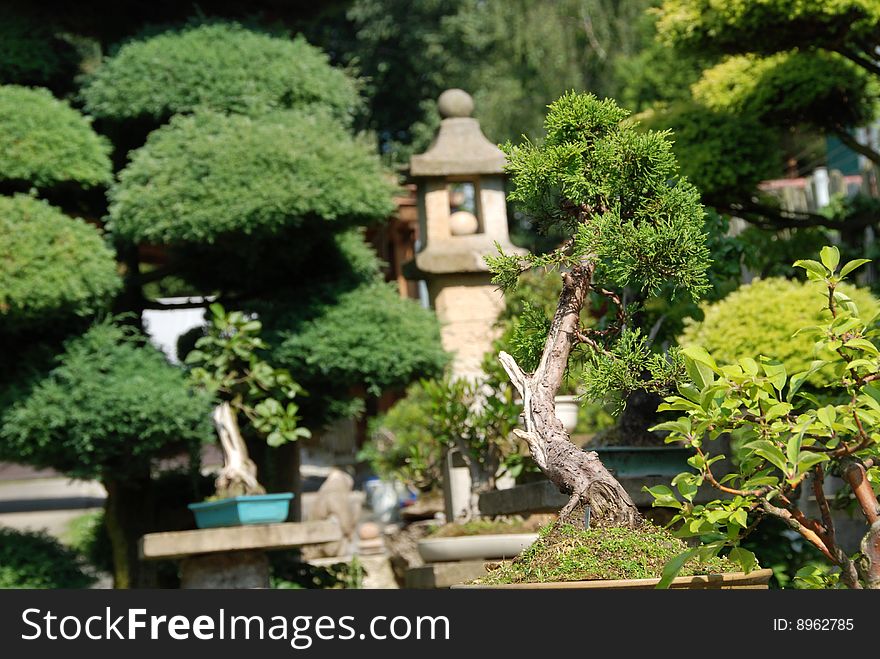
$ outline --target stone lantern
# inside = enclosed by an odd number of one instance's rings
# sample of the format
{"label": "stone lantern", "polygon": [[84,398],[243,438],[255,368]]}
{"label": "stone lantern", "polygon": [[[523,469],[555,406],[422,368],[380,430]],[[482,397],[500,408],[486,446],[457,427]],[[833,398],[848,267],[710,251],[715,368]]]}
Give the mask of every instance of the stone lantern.
{"label": "stone lantern", "polygon": [[474,106],[471,96],[459,89],[448,89],[439,96],[438,107],[442,120],[438,134],[427,152],[411,157],[409,173],[417,188],[421,246],[409,268],[412,275],[426,281],[430,300],[440,322],[443,347],[454,355],[453,376],[476,378],[482,373],[480,363],[497,335],[494,325],[503,306],[501,293],[492,282],[483,256],[497,253],[496,242],[508,253],[522,252],[510,243],[508,228],[504,180],[505,154],[482,134],[478,121],[470,116]]}

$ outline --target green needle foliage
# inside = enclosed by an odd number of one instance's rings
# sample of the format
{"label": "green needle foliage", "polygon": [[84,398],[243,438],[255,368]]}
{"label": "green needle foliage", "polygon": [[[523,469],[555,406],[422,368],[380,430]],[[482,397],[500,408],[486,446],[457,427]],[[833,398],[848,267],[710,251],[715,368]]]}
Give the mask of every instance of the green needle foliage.
{"label": "green needle foliage", "polygon": [[[505,145],[513,188],[510,196],[547,231],[562,230],[570,237],[560,248],[548,254],[520,256],[502,254],[486,258],[496,282],[505,292],[515,289],[521,275],[532,268],[563,271],[575,267],[590,267],[589,299],[612,309],[596,327],[581,327],[571,355],[587,366],[584,377],[591,397],[617,396],[641,387],[662,391],[682,368],[674,353],[663,355],[653,353],[648,338],[630,325],[636,307],[623,303],[622,290],[632,290],[639,301],[662,291],[683,291],[696,300],[708,287],[706,272],[710,261],[704,230],[704,212],[697,189],[678,174],[670,133],[640,130],[612,100],[599,101],[594,95],[569,93],[550,105],[545,124],[546,138],[540,145],[527,140],[521,145]],[[534,368],[550,323],[542,310],[527,309],[511,341],[526,369]]]}
{"label": "green needle foliage", "polygon": [[439,326],[434,315],[411,300],[400,298],[395,286],[376,281],[341,293],[331,300],[313,299],[312,304],[298,304],[285,313],[282,302],[278,309],[280,315],[268,322],[278,331],[271,339],[273,359],[289,368],[309,391],[333,387],[345,389],[357,384],[365,387],[369,394],[379,396],[384,389],[401,387],[419,378],[439,375],[448,361],[448,354],[443,351],[439,338]]}
{"label": "green needle foliage", "polygon": [[[574,242],[572,251],[525,259],[538,266],[570,265],[589,255],[601,268],[600,276],[611,285],[637,287],[652,294],[668,281],[696,297],[706,289],[708,257],[703,230],[703,211],[696,188],[678,175],[669,132],[641,131],[625,120],[629,113],[609,99],[602,101],[589,94],[569,93],[551,104],[545,124],[546,136],[544,143],[505,144],[513,189],[509,196],[548,230],[555,225],[569,230]],[[491,259],[498,283],[509,289],[522,266],[514,256]]]}
{"label": "green needle foliage", "polygon": [[163,354],[126,329],[105,322],[94,326],[82,336],[68,341],[53,370],[0,417],[0,458],[61,471],[73,478],[95,479],[112,478],[122,480],[130,476],[141,476],[159,454],[197,448],[199,444],[214,438],[210,423],[211,403],[208,396],[192,393],[183,370],[168,363]]}
{"label": "green needle foliage", "polygon": [[96,228],[80,220],[68,217],[45,202],[23,195],[10,197],[0,196],[0,273],[0,332],[21,330],[73,317],[86,317],[105,309],[121,286],[113,253],[107,246]]}
{"label": "green needle foliage", "polygon": [[67,103],[57,99],[46,89],[5,85],[0,87],[0,181],[24,182],[39,188],[70,182],[86,187],[106,184],[111,180],[110,145],[92,130],[89,119],[81,115]]}
{"label": "green needle foliage", "polygon": [[145,146],[131,154],[131,163],[119,174],[119,182],[110,189],[110,227],[114,234],[129,241],[143,241],[166,244],[213,243],[225,235],[273,234],[287,228],[335,231],[349,225],[365,224],[385,218],[394,209],[390,199],[393,187],[367,143],[351,137],[340,123],[325,114],[284,111],[253,118],[239,115],[228,116],[212,112],[201,112],[191,116],[178,116],[151,134]]}
{"label": "green needle foliage", "polygon": [[254,115],[277,109],[313,106],[328,110],[338,119],[348,120],[360,105],[356,82],[343,71],[330,66],[327,56],[300,37],[292,40],[248,29],[236,23],[215,23],[189,26],[177,31],[169,31],[144,40],[127,42],[96,71],[82,91],[87,112],[98,117],[123,120],[147,116],[162,121],[174,114],[191,112],[200,107],[222,112]]}

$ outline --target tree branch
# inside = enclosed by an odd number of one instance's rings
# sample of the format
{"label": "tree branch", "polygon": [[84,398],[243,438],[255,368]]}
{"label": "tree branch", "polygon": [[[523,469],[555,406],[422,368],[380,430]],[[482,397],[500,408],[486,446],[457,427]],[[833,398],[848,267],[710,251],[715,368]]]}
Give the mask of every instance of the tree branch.
{"label": "tree branch", "polygon": [[874,163],[880,165],[880,154],[868,146],[861,143],[842,126],[836,125],[832,131],[842,143],[852,150],[862,155],[870,160]]}

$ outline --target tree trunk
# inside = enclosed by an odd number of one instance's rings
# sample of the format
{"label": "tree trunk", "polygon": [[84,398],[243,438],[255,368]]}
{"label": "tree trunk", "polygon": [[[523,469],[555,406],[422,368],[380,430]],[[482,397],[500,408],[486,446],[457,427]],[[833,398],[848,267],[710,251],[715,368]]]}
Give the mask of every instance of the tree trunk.
{"label": "tree trunk", "polygon": [[223,402],[215,408],[213,415],[214,422],[220,441],[221,447],[224,457],[224,465],[215,481],[216,493],[221,496],[233,496],[266,493],[256,478],[257,470],[256,466],[249,456],[248,450],[239,428],[233,409],[228,402]]}
{"label": "tree trunk", "polygon": [[560,519],[584,527],[583,506],[590,506],[591,524],[626,526],[638,526],[644,521],[632,500],[620,484],[603,465],[595,452],[584,452],[573,445],[561,421],[556,417],[554,398],[562,382],[572,345],[577,341],[580,313],[590,289],[593,265],[588,263],[575,267],[563,276],[563,287],[538,368],[532,375],[526,375],[509,354],[502,352],[499,360],[523,399],[526,430],[513,431],[527,442],[533,458],[544,473],[563,493],[571,495],[571,499],[560,513]]}
{"label": "tree trunk", "polygon": [[155,513],[152,492],[152,483],[147,475],[143,478],[122,480],[108,479],[103,482],[108,494],[105,505],[105,524],[112,546],[114,588],[120,589],[157,587],[156,565],[142,561],[138,557],[138,541],[144,534],[154,530],[153,518]]}

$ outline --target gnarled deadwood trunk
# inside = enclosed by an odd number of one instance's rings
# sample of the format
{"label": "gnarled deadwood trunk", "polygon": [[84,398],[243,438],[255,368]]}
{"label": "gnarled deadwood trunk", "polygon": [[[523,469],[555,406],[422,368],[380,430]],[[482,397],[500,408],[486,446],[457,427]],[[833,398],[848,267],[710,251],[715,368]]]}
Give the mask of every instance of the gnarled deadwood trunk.
{"label": "gnarled deadwood trunk", "polygon": [[539,365],[533,374],[526,374],[509,354],[501,352],[500,361],[523,400],[526,429],[513,431],[527,442],[533,458],[544,473],[563,493],[571,495],[569,502],[560,513],[560,519],[580,526],[584,526],[584,515],[575,513],[589,504],[592,523],[623,526],[637,526],[644,520],[627,492],[603,465],[595,452],[584,452],[573,445],[561,421],[556,417],[554,399],[562,382],[571,348],[578,341],[579,317],[589,291],[594,266],[587,261],[563,275],[563,287]]}
{"label": "gnarled deadwood trunk", "polygon": [[257,494],[262,494],[266,492],[256,479],[257,467],[249,456],[246,444],[241,434],[233,409],[228,402],[223,402],[214,409],[213,419],[219,438],[224,457],[224,465],[215,481],[216,493],[221,496],[231,496]]}

